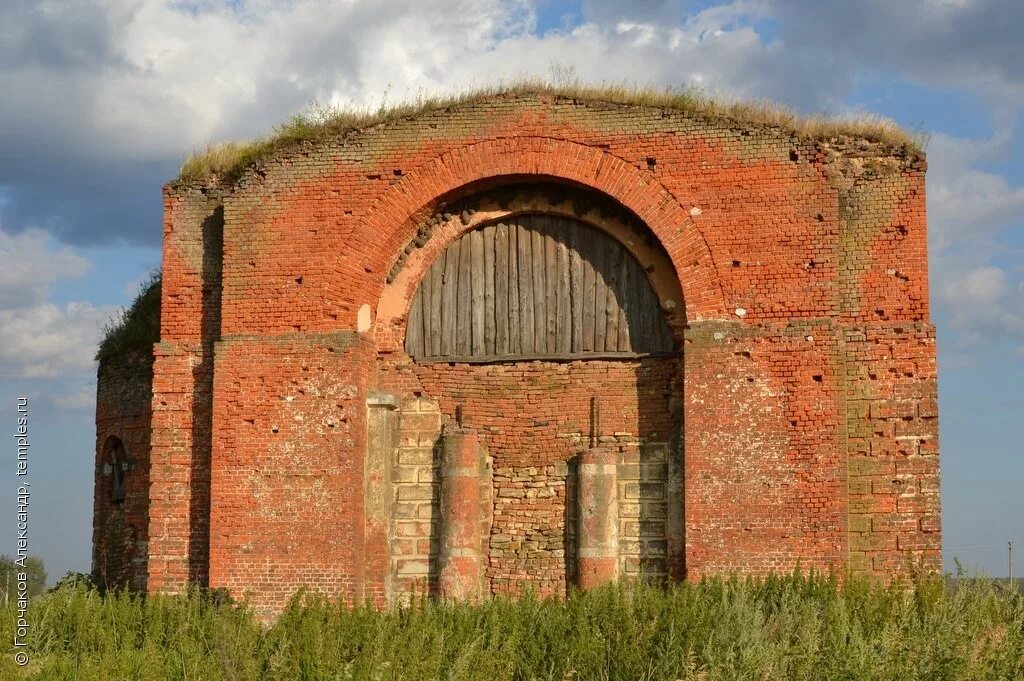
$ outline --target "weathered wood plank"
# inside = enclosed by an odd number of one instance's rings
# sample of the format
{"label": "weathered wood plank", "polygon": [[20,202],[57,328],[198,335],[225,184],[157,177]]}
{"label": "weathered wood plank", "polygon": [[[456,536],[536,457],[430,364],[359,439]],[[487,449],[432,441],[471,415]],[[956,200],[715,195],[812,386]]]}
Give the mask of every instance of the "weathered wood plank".
{"label": "weathered wood plank", "polygon": [[408,314],[407,327],[405,346],[406,353],[413,357],[418,357],[424,355],[423,348],[424,335],[422,326],[423,322],[423,297],[424,291],[421,286],[417,291],[414,297]]}
{"label": "weathered wood plank", "polygon": [[508,224],[509,255],[508,259],[509,271],[509,296],[508,300],[509,312],[509,352],[514,354],[522,352],[521,337],[521,316],[519,308],[520,294],[518,261],[519,239],[519,231],[516,223]]}
{"label": "weathered wood plank", "polygon": [[434,262],[421,284],[429,287],[425,296],[425,300],[429,300],[429,315],[431,319],[430,335],[425,340],[425,353],[429,355],[439,355],[441,350],[442,322],[442,299],[444,258],[443,254]]}
{"label": "weathered wood plank", "polygon": [[594,336],[595,280],[596,274],[593,262],[594,244],[588,233],[584,238],[580,239],[578,246],[583,266],[582,291],[582,352],[594,351]]}
{"label": "weathered wood plank", "polygon": [[564,228],[553,237],[556,251],[556,264],[555,271],[557,304],[556,305],[556,342],[555,347],[552,351],[565,354],[571,351],[572,329],[572,316],[570,292],[570,281],[571,277],[568,248],[566,242],[566,234]]}
{"label": "weathered wood plank", "polygon": [[477,356],[473,355],[463,356],[427,357],[424,361],[431,362],[502,363],[520,361],[540,360],[553,361],[577,361],[581,359],[637,359],[655,356],[664,356],[668,353],[601,352],[593,352],[582,356],[578,353],[534,353],[510,355],[487,355]]}
{"label": "weathered wood plank", "polygon": [[642,331],[640,337],[636,339],[637,352],[649,352],[653,345],[652,303],[651,288],[647,274],[642,269],[638,269],[638,310],[639,326]]}
{"label": "weathered wood plank", "polygon": [[543,231],[545,218],[538,215],[538,219],[531,221],[532,252],[531,257],[533,279],[534,327],[534,352],[547,352],[547,305],[548,293],[544,268],[545,264],[545,248]]}
{"label": "weathered wood plank", "polygon": [[509,353],[509,259],[508,227],[502,223],[495,226],[494,237],[494,287],[495,309],[494,313],[495,325],[495,354],[500,355]]}
{"label": "weathered wood plank", "polygon": [[484,265],[483,275],[484,289],[484,353],[489,354],[496,354],[496,325],[495,318],[496,307],[495,302],[495,228],[492,224],[482,228],[482,241]]}
{"label": "weathered wood plank", "polygon": [[625,249],[618,247],[607,252],[607,278],[606,317],[605,350],[610,351],[619,351],[618,340],[618,332],[620,285],[619,276],[620,278],[621,264]]}
{"label": "weathered wood plank", "polygon": [[660,302],[657,295],[652,289],[650,293],[651,300],[652,320],[652,351],[656,352],[661,350],[664,346],[665,338],[663,332],[664,330],[662,320],[663,316],[660,309]]}
{"label": "weathered wood plank", "polygon": [[471,288],[470,297],[472,309],[471,318],[471,346],[473,354],[485,354],[485,291],[483,234],[481,230],[474,230],[464,237],[470,239],[471,253],[469,266],[471,274]]}
{"label": "weathered wood plank", "polygon": [[668,326],[663,314],[659,314],[658,318],[659,336],[659,342],[655,349],[656,352],[667,352],[671,351],[673,344],[671,329]]}
{"label": "weathered wood plank", "polygon": [[420,354],[426,354],[431,331],[432,323],[430,316],[429,306],[429,290],[423,290],[418,293],[420,301],[420,313],[421,321],[420,325],[421,333],[421,341]]}
{"label": "weathered wood plank", "polygon": [[673,340],[647,273],[622,244],[605,233],[565,219],[538,215],[519,216],[512,225],[491,225],[469,233],[452,243],[428,270],[411,300],[405,342],[406,351],[413,357],[446,358],[545,357],[635,355],[672,352]]}
{"label": "weathered wood plank", "polygon": [[459,239],[462,243],[459,255],[458,269],[459,273],[458,278],[456,350],[459,355],[469,355],[472,350],[472,319],[473,315],[472,296],[472,243],[470,239]]}
{"label": "weathered wood plank", "polygon": [[456,240],[445,250],[442,292],[442,331],[440,355],[451,355],[456,354],[456,333],[458,326],[457,315],[458,311],[459,257],[461,249],[461,240]]}
{"label": "weathered wood plank", "polygon": [[631,273],[635,262],[632,256],[624,250],[619,262],[618,298],[619,306],[617,328],[617,350],[622,351],[631,351],[628,314],[629,296],[633,280]]}
{"label": "weathered wood plank", "polygon": [[661,307],[661,302],[657,295],[657,292],[652,289],[652,296],[656,313],[655,316],[655,324],[657,331],[657,342],[654,348],[654,352],[666,352],[671,350],[673,344],[671,331],[667,325],[664,312]]}
{"label": "weathered wood plank", "polygon": [[542,234],[544,246],[543,255],[544,263],[546,317],[544,331],[546,352],[553,353],[557,351],[558,297],[559,286],[558,277],[557,246],[553,233],[557,227],[551,218],[546,218],[546,227]]}
{"label": "weathered wood plank", "polygon": [[594,302],[594,351],[601,352],[606,350],[605,341],[607,326],[607,313],[606,309],[607,293],[607,282],[606,284],[609,251],[612,245],[609,238],[602,233],[599,238],[595,238],[595,250],[593,254],[593,261],[595,269]]}
{"label": "weathered wood plank", "polygon": [[534,309],[532,262],[531,258],[532,248],[532,232],[525,227],[518,221],[516,225],[519,275],[518,279],[519,297],[520,327],[519,339],[521,353],[535,353],[534,334]]}
{"label": "weathered wood plank", "polygon": [[579,251],[579,231],[578,224],[574,222],[569,226],[568,235],[569,267],[570,267],[569,280],[570,288],[569,292],[570,302],[569,309],[571,328],[570,352],[582,352],[582,318],[583,302],[582,298],[583,280],[583,270],[584,266]]}

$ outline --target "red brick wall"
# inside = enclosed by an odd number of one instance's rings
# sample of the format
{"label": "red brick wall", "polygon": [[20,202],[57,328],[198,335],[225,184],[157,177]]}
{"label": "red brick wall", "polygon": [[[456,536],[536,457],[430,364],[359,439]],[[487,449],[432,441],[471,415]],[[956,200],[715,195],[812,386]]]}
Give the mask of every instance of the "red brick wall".
{"label": "red brick wall", "polygon": [[[163,333],[154,371],[153,462],[149,588],[174,589],[190,579],[252,593],[268,614],[302,584],[351,598],[380,593],[382,557],[366,552],[389,550],[379,538],[364,548],[361,498],[366,391],[377,389],[438,399],[449,418],[457,402],[493,451],[495,488],[534,467],[558,477],[574,445],[555,431],[577,428],[588,393],[572,383],[602,385],[606,423],[635,435],[662,429],[674,403],[682,410],[683,443],[668,454],[683,463],[685,567],[690,576],[725,570],[759,572],[841,564],[882,575],[918,558],[937,568],[939,546],[933,329],[928,318],[923,158],[858,140],[806,141],[781,131],[667,111],[527,96],[505,97],[394,121],[331,140],[284,149],[228,187],[169,186],[165,193]],[[460,233],[459,219],[430,234],[423,222],[462,197],[508,180],[565,183],[618,204],[640,222],[669,264],[686,306],[674,321],[686,370],[655,408],[640,411],[630,363],[480,366],[409,365],[400,350],[403,302],[415,289],[413,276],[397,291],[388,280],[402,253],[422,252],[418,268]],[[494,591],[512,587],[530,569],[544,589],[559,590],[566,568],[556,548],[532,547],[488,567]],[[531,524],[557,529],[561,491],[524,509],[495,495],[495,528],[525,516]],[[310,430],[309,420],[345,419],[345,430]],[[398,301],[383,325],[376,322],[382,299]],[[326,395],[330,380],[350,391],[333,403]],[[295,392],[316,376],[318,396]],[[336,349],[323,338],[337,334],[353,337]],[[554,410],[557,426],[539,426]],[[308,497],[307,511],[291,500]]]}
{"label": "red brick wall", "polygon": [[257,612],[266,615],[282,609],[300,584],[353,603],[362,598],[364,586],[363,507],[363,455],[366,437],[365,409],[367,374],[373,363],[372,349],[364,338],[348,332],[309,337],[235,338],[218,343],[215,364],[210,532],[210,584],[240,595],[251,591]]}
{"label": "red brick wall", "polygon": [[[672,414],[666,395],[678,390],[678,361],[672,357],[625,361],[528,362],[482,365],[436,363],[412,365],[418,388],[438,400],[442,413],[451,421],[459,405],[464,426],[476,428],[493,461],[494,508],[486,576],[493,593],[519,593],[530,587],[542,595],[563,594],[572,580],[571,554],[575,546],[571,531],[573,508],[570,496],[569,463],[581,449],[589,446],[591,397],[599,397],[603,440],[621,443],[624,463],[640,464],[639,442],[666,443],[678,436],[680,413]],[[379,377],[386,386],[390,382],[386,370]],[[681,498],[668,502],[682,504]]]}
{"label": "red brick wall", "polygon": [[156,590],[179,590],[189,582],[207,585],[209,548],[211,426],[213,363],[213,342],[220,337],[223,212],[220,193],[203,190],[187,189],[165,196],[161,307],[161,342],[154,347],[151,499],[148,589]]}
{"label": "red brick wall", "polygon": [[[106,587],[125,587],[135,590],[145,590],[147,577],[152,379],[153,375],[153,359],[146,352],[136,352],[103,359],[99,364],[97,386],[97,426],[94,495],[92,572],[98,583]],[[113,438],[121,441],[129,467],[124,476],[124,500],[116,503],[112,497],[114,478],[108,446]]]}
{"label": "red brick wall", "polygon": [[691,576],[733,571],[758,574],[792,570],[799,563],[805,568],[836,568],[845,563],[847,502],[845,460],[841,439],[840,366],[836,328],[826,321],[791,324],[696,323],[687,333],[686,360],[686,419],[684,457],[687,565]]}
{"label": "red brick wall", "polygon": [[847,396],[846,415],[848,438],[849,494],[849,562],[854,569],[883,575],[905,568],[908,554],[923,560],[926,566],[936,568],[940,565],[939,470],[938,461],[935,344],[934,330],[930,325],[917,323],[902,325],[846,327],[844,341],[847,364]]}

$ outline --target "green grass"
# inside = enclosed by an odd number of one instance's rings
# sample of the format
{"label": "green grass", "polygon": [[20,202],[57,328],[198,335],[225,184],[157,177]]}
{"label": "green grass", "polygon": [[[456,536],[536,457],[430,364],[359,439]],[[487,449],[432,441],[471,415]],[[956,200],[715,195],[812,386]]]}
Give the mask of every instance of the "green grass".
{"label": "green grass", "polygon": [[315,106],[277,126],[270,135],[246,142],[228,142],[210,146],[189,156],[182,166],[177,183],[234,183],[245,169],[280,150],[300,143],[340,137],[353,131],[418,115],[434,110],[460,106],[501,97],[543,96],[589,102],[659,108],[734,121],[743,124],[777,128],[807,139],[826,140],[845,138],[878,142],[910,154],[921,154],[925,141],[922,135],[908,133],[892,120],[869,114],[854,117],[800,116],[786,106],[765,100],[734,101],[713,97],[696,88],[658,88],[651,86],[582,84],[574,78],[562,78],[555,82],[528,78],[512,82],[477,88],[453,95],[420,94],[411,100],[370,110]]}
{"label": "green grass", "polygon": [[103,335],[95,357],[99,360],[134,350],[150,350],[153,344],[159,341],[160,321],[161,276],[158,271],[151,274],[141,287],[140,292],[129,307],[121,310],[103,327]]}
{"label": "green grass", "polygon": [[[19,671],[8,654],[0,662],[1,678],[91,679],[483,679],[487,681],[539,679],[816,679],[1024,679],[1024,597],[1004,595],[985,580],[946,590],[940,579],[923,579],[911,586],[882,587],[851,579],[842,587],[830,578],[796,575],[762,580],[714,579],[667,588],[614,586],[574,595],[564,602],[527,597],[520,600],[495,599],[476,606],[424,603],[386,612],[340,606],[315,597],[297,597],[276,624],[263,630],[242,606],[218,605],[200,595],[135,597],[124,594],[100,595],[81,586],[67,586],[31,602],[31,665]],[[2,636],[12,640],[13,607],[6,607]]]}

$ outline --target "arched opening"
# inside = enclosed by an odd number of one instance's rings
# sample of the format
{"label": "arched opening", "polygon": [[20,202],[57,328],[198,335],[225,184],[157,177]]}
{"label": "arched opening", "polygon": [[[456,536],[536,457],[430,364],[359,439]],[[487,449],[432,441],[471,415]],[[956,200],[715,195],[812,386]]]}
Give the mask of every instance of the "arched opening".
{"label": "arched opening", "polygon": [[[394,268],[378,311],[378,334],[385,344],[402,343],[382,356],[384,368],[395,355],[394,383],[412,387],[417,406],[402,416],[403,435],[395,460],[396,501],[421,495],[415,509],[403,504],[393,529],[398,536],[427,537],[393,559],[395,583],[401,585],[412,565],[431,566],[423,577],[435,588],[440,460],[435,452],[431,469],[423,453],[427,402],[450,424],[459,423],[477,433],[488,457],[486,504],[490,510],[483,544],[486,589],[493,594],[516,592],[527,586],[543,594],[559,594],[580,581],[579,502],[581,452],[602,447],[615,464],[617,574],[627,578],[663,579],[682,575],[682,335],[685,319],[681,287],[670,257],[648,227],[602,194],[575,185],[517,182],[465,193],[426,219]],[[432,495],[422,487],[431,479]],[[404,293],[404,307],[394,298]]]}
{"label": "arched opening", "polygon": [[104,447],[104,464],[105,472],[109,474],[111,482],[110,489],[110,500],[112,504],[119,505],[125,502],[125,481],[130,465],[123,443],[120,439],[111,435],[107,440]]}
{"label": "arched opening", "polygon": [[96,502],[100,511],[97,515],[99,525],[95,527],[94,576],[102,589],[131,586],[133,566],[136,556],[138,498],[130,478],[132,467],[128,452],[122,439],[112,434],[104,440],[98,461],[100,465],[96,482]]}
{"label": "arched opening", "polygon": [[642,266],[620,242],[601,230],[573,218],[525,212],[499,222],[478,227],[452,242],[424,275],[411,304],[405,342],[406,351],[414,360],[479,362],[537,359],[580,359],[600,357],[635,357],[671,353],[673,340],[656,295]]}

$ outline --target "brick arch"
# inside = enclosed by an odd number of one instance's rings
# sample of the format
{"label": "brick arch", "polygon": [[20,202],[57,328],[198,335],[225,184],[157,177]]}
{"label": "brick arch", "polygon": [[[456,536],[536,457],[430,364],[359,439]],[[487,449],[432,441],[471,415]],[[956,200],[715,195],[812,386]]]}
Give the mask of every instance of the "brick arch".
{"label": "brick arch", "polygon": [[378,247],[394,261],[416,234],[416,217],[439,199],[456,194],[463,188],[484,180],[506,176],[540,176],[573,182],[611,197],[631,211],[649,227],[670,257],[686,300],[686,316],[691,320],[726,317],[722,285],[706,240],[680,201],[649,173],[606,151],[567,140],[543,137],[512,137],[493,139],[457,148],[435,158],[407,174],[374,203],[362,219],[361,234],[388,235]]}
{"label": "brick arch", "polygon": [[543,187],[517,196],[506,204],[494,200],[485,188],[479,195],[482,200],[471,215],[453,215],[436,223],[423,247],[413,249],[402,262],[391,280],[385,287],[378,300],[374,327],[380,350],[399,350],[405,333],[410,305],[424,275],[453,242],[486,225],[514,219],[522,214],[541,214],[564,218],[603,232],[614,240],[638,262],[646,274],[662,307],[661,311],[674,337],[681,343],[687,320],[684,295],[673,263],[660,245],[652,245],[630,227],[634,222],[607,215],[597,206],[582,210],[576,204],[577,195],[553,202],[546,196]]}
{"label": "brick arch", "polygon": [[110,481],[110,485],[104,485],[105,493],[105,497],[108,502],[112,501],[111,496],[116,477],[118,473],[116,464],[123,463],[116,458],[115,452],[120,449],[124,460],[129,462],[130,456],[125,439],[120,433],[113,432],[109,432],[100,445],[99,468],[103,471],[106,465],[111,465]]}

